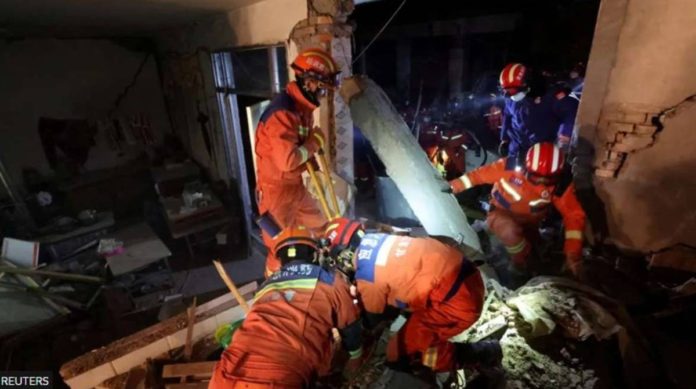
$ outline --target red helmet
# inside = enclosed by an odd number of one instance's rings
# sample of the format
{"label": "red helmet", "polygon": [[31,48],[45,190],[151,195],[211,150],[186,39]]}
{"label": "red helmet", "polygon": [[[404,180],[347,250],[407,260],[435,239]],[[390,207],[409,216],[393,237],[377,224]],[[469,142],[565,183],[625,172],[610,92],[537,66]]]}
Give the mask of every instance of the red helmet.
{"label": "red helmet", "polygon": [[314,78],[331,86],[337,85],[337,75],[340,74],[340,69],[330,54],[322,49],[316,48],[311,48],[302,51],[295,59],[291,65],[297,76]]}
{"label": "red helmet", "polygon": [[527,70],[526,66],[520,63],[511,63],[506,65],[501,72],[499,80],[500,86],[508,96],[514,95],[527,88]]}
{"label": "red helmet", "polygon": [[280,232],[274,239],[273,254],[277,256],[280,251],[285,248],[289,248],[293,246],[307,246],[315,251],[319,251],[319,245],[312,232],[304,227],[300,226],[298,227],[289,227]]}
{"label": "red helmet", "polygon": [[339,252],[349,247],[352,239],[355,234],[364,234],[364,230],[362,224],[357,221],[344,218],[338,218],[331,221],[325,232],[325,236],[329,243],[331,253],[335,255]]}
{"label": "red helmet", "polygon": [[527,173],[537,178],[550,178],[558,175],[562,170],[564,162],[564,156],[560,149],[552,143],[548,142],[534,144],[528,151],[526,155],[526,162],[525,164]]}

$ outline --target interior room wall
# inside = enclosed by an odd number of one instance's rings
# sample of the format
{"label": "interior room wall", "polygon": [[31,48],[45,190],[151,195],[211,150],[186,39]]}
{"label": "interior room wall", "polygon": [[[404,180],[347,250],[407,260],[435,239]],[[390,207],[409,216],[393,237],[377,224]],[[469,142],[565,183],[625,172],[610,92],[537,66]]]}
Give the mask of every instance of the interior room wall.
{"label": "interior room wall", "polygon": [[[38,130],[39,118],[105,120],[111,112],[116,117],[129,118],[142,114],[150,120],[155,141],[161,139],[162,135],[170,131],[170,123],[165,107],[155,57],[150,55],[135,80],[134,76],[147,54],[104,39],[67,40],[47,39],[9,41],[0,43],[0,70],[3,80],[0,84],[0,154],[16,184],[21,184],[21,170],[25,167],[33,167],[44,173],[52,173],[44,152]],[[118,166],[142,152],[145,147],[140,143],[125,146],[121,152],[110,147],[105,131],[98,130],[95,139],[96,145],[91,148],[85,167],[87,171]],[[114,110],[114,102],[132,82],[118,108]]]}
{"label": "interior room wall", "polygon": [[[200,87],[181,89],[172,94],[171,108],[175,131],[188,147],[191,154],[198,162],[206,167],[213,178],[226,179],[235,179],[236,171],[229,174],[225,159],[225,147],[222,127],[209,53],[219,50],[231,48],[269,45],[287,42],[292,29],[297,22],[307,16],[307,0],[265,0],[229,12],[205,19],[183,28],[162,32],[155,37],[160,54],[164,60],[193,58],[199,64],[204,85]],[[200,125],[195,121],[199,102],[203,111],[209,115],[215,149],[213,159],[207,154]],[[232,161],[232,166],[236,169],[236,161]]]}

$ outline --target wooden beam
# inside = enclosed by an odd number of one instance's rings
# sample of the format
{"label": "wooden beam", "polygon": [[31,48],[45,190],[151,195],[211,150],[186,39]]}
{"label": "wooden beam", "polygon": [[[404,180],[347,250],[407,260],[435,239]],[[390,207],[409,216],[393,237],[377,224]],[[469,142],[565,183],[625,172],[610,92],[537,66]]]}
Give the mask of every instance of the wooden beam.
{"label": "wooden beam", "polygon": [[196,362],[180,364],[171,364],[163,366],[162,377],[165,378],[173,378],[191,376],[211,377],[217,362],[215,361],[208,361],[204,362]]}
{"label": "wooden beam", "polygon": [[14,268],[9,266],[0,266],[0,272],[3,272],[13,274],[18,274],[32,276],[37,276],[60,279],[70,281],[90,283],[105,283],[103,278],[78,274],[77,274],[39,270],[27,269],[18,267]]}
{"label": "wooden beam", "polygon": [[185,360],[189,361],[191,357],[193,344],[192,343],[193,330],[195,322],[196,301],[196,297],[194,297],[192,304],[187,310],[187,327],[186,340],[184,348],[184,356]]}
{"label": "wooden beam", "polygon": [[190,383],[181,383],[169,384],[165,384],[165,388],[168,389],[207,389],[209,384],[209,382],[192,382]]}
{"label": "wooden beam", "polygon": [[[56,303],[52,300],[47,297],[41,297],[44,302],[51,308],[58,313],[62,315],[67,315],[71,313],[69,309],[61,305]],[[23,284],[29,287],[38,288],[42,288],[35,280],[30,277],[24,275],[18,274],[13,275]],[[0,262],[4,264],[6,268],[7,267],[14,268],[18,267],[11,262],[3,259]]]}
{"label": "wooden beam", "polygon": [[219,260],[214,260],[213,263],[219,275],[227,286],[230,291],[237,301],[242,307],[247,314],[250,309],[244,298],[243,299],[239,291],[236,286],[227,273],[222,265]]}

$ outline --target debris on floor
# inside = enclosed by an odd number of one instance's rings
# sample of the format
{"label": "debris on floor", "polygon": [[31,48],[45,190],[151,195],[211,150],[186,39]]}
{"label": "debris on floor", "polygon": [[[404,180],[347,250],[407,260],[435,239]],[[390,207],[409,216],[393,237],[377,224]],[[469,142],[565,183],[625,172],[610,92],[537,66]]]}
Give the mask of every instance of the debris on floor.
{"label": "debris on floor", "polygon": [[[85,354],[66,363],[60,369],[61,376],[72,389],[89,388],[100,386],[112,389],[125,388],[132,371],[151,361],[155,361],[159,365],[172,363],[190,356],[190,361],[203,361],[220,347],[212,341],[216,328],[240,319],[244,311],[232,295],[226,294],[196,307],[191,319],[185,312],[124,338],[117,340],[106,346]],[[240,292],[248,302],[257,288],[256,282],[238,288]],[[189,323],[193,323],[193,328],[189,332]],[[187,350],[186,344],[192,345],[192,349]]]}
{"label": "debris on floor", "polygon": [[[622,328],[617,319],[602,306],[603,300],[608,298],[587,287],[569,280],[555,277],[536,277],[515,291],[506,288],[493,279],[487,279],[488,294],[481,317],[476,324],[463,333],[452,339],[453,342],[476,342],[487,339],[499,339],[503,352],[503,379],[507,388],[573,388],[582,389],[610,387],[611,383],[600,383],[601,378],[591,366],[586,365],[586,361],[575,355],[575,343],[590,339],[607,340],[617,334]],[[380,339],[375,351],[365,367],[343,387],[348,388],[397,388],[406,378],[401,374],[386,367],[384,350],[392,331],[386,330]],[[467,367],[464,373],[468,385],[483,376],[476,369]],[[552,337],[561,339],[550,343],[554,352],[542,351],[537,342]],[[423,377],[411,377],[411,384],[426,387],[430,386],[422,381]]]}

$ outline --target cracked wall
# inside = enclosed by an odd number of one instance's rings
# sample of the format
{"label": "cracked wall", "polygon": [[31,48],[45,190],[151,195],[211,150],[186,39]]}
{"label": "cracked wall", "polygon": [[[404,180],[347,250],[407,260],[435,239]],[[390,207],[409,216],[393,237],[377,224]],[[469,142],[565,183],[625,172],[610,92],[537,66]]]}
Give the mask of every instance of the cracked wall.
{"label": "cracked wall", "polygon": [[638,251],[654,251],[680,243],[696,245],[696,211],[689,200],[696,199],[696,151],[696,103],[693,97],[696,91],[696,5],[693,0],[602,0],[589,62],[585,89],[577,119],[576,174],[579,191],[593,189],[602,204],[602,213],[589,211],[595,234],[599,231],[598,224],[605,224],[605,240],[626,249]]}

